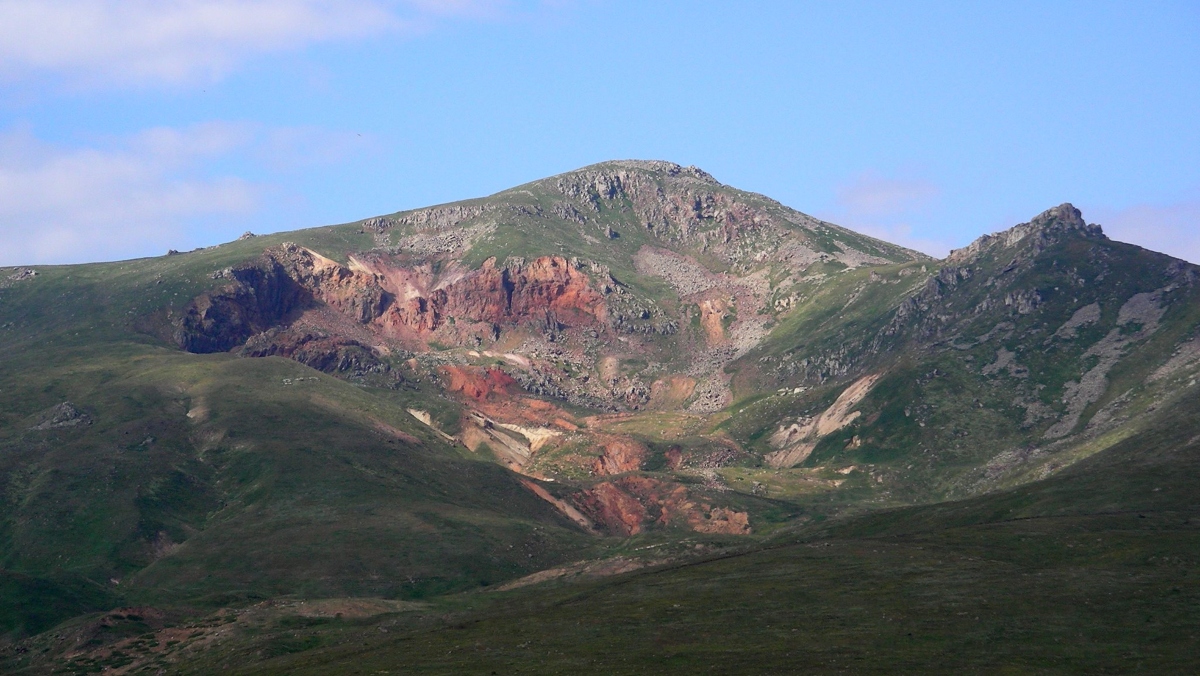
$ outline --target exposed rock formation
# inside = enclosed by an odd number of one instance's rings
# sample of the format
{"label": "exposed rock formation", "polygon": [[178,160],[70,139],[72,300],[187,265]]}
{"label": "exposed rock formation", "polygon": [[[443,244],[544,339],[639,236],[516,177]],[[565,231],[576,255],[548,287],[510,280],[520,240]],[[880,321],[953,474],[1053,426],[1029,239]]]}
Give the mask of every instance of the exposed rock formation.
{"label": "exposed rock formation", "polygon": [[1035,253],[1063,234],[1075,233],[1088,237],[1104,239],[1104,235],[1101,226],[1087,223],[1083,220],[1081,211],[1067,202],[1040,214],[1027,223],[1021,224],[999,233],[980,237],[965,248],[952,251],[945,262],[952,265],[969,262],[986,251],[997,247],[1010,248],[1031,237],[1033,237]]}
{"label": "exposed rock formation", "polygon": [[380,357],[373,348],[353,339],[329,335],[321,331],[287,330],[273,328],[249,338],[239,352],[242,356],[251,357],[279,356],[292,359],[323,372],[394,387],[405,381],[403,374],[386,360]]}
{"label": "exposed rock formation", "polygon": [[804,461],[812,453],[820,439],[846,427],[858,418],[861,413],[851,410],[861,402],[882,375],[874,374],[862,378],[846,388],[832,405],[817,417],[786,426],[781,426],[770,439],[771,446],[779,449],[765,456],[766,462],[773,467],[792,467]]}
{"label": "exposed rock formation", "polygon": [[1088,349],[1083,355],[1084,360],[1095,359],[1096,364],[1086,371],[1080,379],[1066,384],[1063,402],[1066,406],[1066,412],[1060,421],[1045,431],[1044,437],[1048,439],[1060,438],[1072,432],[1078,424],[1085,409],[1100,398],[1108,388],[1108,374],[1131,345],[1155,333],[1166,310],[1159,304],[1166,289],[1151,293],[1134,294],[1120,309],[1115,327],[1102,339]]}
{"label": "exposed rock formation", "polygon": [[11,272],[0,278],[0,289],[9,287],[16,283],[23,281],[32,279],[38,275],[37,270],[30,268],[13,268]]}
{"label": "exposed rock formation", "polygon": [[645,445],[629,437],[605,435],[597,439],[602,449],[602,453],[596,460],[592,467],[593,472],[598,475],[613,475],[640,470],[649,452]]}
{"label": "exposed rock formation", "polygon": [[626,535],[637,534],[651,524],[677,526],[704,533],[746,534],[751,531],[748,514],[719,506],[693,496],[682,484],[641,476],[632,475],[600,483],[573,496],[572,500],[591,521],[611,534]]}
{"label": "exposed rock formation", "polygon": [[445,378],[444,386],[447,391],[460,393],[467,397],[479,401],[486,400],[494,394],[507,395],[511,386],[515,385],[516,381],[501,369],[497,368],[484,369],[452,365],[446,365],[440,369]]}
{"label": "exposed rock formation", "polygon": [[64,402],[54,407],[41,413],[39,422],[30,429],[38,431],[77,427],[90,425],[94,422],[91,417],[78,409],[70,402]]}
{"label": "exposed rock formation", "polygon": [[502,326],[527,326],[546,333],[583,325],[602,327],[607,317],[604,299],[578,267],[562,257],[548,256],[498,267],[492,259],[477,270],[451,269],[439,276],[428,265],[409,268],[381,257],[366,261],[353,258],[347,267],[302,247],[289,244],[266,251],[259,260],[223,272],[230,284],[194,299],[176,323],[175,340],[184,349],[194,352],[227,351],[253,335],[290,322],[299,313],[320,303],[384,336],[419,345],[441,336],[458,342],[472,336],[497,338]]}

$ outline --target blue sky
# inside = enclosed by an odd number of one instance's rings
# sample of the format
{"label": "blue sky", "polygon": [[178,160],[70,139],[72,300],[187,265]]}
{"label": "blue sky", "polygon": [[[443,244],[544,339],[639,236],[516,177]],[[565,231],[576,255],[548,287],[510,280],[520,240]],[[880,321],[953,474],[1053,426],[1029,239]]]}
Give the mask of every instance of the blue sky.
{"label": "blue sky", "polygon": [[455,0],[176,0],[0,0],[0,265],[76,262],[144,256],[227,241],[247,230],[266,232],[327,224],[481,195],[606,159],[653,158],[700,166],[725,183],[768,195],[804,212],[937,255],[1069,200],[1113,236],[1200,263],[1200,3],[651,2]]}

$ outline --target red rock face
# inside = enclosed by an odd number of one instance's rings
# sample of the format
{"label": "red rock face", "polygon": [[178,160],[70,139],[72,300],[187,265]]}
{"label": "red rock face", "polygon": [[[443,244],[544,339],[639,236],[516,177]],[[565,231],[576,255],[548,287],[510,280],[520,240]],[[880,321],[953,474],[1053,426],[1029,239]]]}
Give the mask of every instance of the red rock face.
{"label": "red rock face", "polygon": [[640,470],[649,452],[645,445],[629,437],[611,436],[605,436],[597,439],[603,451],[593,464],[592,469],[596,475],[613,475]]}
{"label": "red rock face", "polygon": [[598,484],[572,497],[579,510],[608,532],[620,535],[638,534],[649,524],[681,526],[701,533],[747,534],[751,532],[748,514],[728,508],[716,507],[706,501],[692,497],[685,486],[676,482],[638,476],[627,476]]}
{"label": "red rock face", "polygon": [[[302,287],[309,290],[315,298],[346,315],[362,323],[371,322],[383,312],[388,300],[379,282],[379,276],[367,272],[352,270],[306,249],[295,247],[290,248],[284,247],[290,276]],[[283,257],[278,253],[269,251],[269,255]]]}
{"label": "red rock face", "polygon": [[547,256],[520,265],[498,268],[491,258],[478,270],[466,272],[453,271],[441,280],[409,278],[389,290],[397,300],[382,319],[382,323],[403,333],[404,329],[424,337],[441,328],[449,318],[470,323],[483,323],[498,327],[525,324],[542,327],[577,326],[600,323],[605,319],[603,296],[591,286],[589,279],[563,257]]}
{"label": "red rock face", "polygon": [[627,536],[642,532],[643,524],[648,521],[648,514],[644,506],[636,499],[611,482],[604,482],[576,496],[575,501],[579,509],[595,523],[611,534]]}
{"label": "red rock face", "polygon": [[494,394],[508,395],[508,388],[517,382],[503,371],[497,368],[483,369],[469,366],[445,365],[440,370],[445,379],[445,386],[448,391],[460,393],[478,401],[484,401]]}
{"label": "red rock face", "polygon": [[321,303],[381,334],[422,349],[433,338],[455,345],[485,334],[497,339],[502,327],[526,326],[537,331],[584,326],[602,327],[607,316],[603,295],[591,286],[589,278],[562,256],[548,256],[501,268],[490,258],[479,270],[466,270],[451,264],[446,271],[436,275],[430,265],[406,266],[392,259],[352,260],[348,267],[296,245],[288,244],[266,251],[259,261],[226,271],[233,282],[217,291],[204,294],[193,301],[176,325],[176,340],[182,348],[196,352],[224,351],[241,344],[250,336],[287,323],[291,314]]}
{"label": "red rock face", "polygon": [[670,470],[678,470],[683,464],[683,460],[682,447],[673,444],[664,454],[667,466]]}

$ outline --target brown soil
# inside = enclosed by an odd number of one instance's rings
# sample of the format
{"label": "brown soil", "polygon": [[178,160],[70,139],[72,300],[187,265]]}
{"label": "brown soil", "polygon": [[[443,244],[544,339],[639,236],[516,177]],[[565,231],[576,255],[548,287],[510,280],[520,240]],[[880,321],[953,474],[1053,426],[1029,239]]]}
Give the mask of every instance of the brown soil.
{"label": "brown soil", "polygon": [[712,505],[706,501],[692,496],[685,486],[676,482],[638,476],[627,476],[603,482],[574,495],[572,499],[582,512],[600,527],[611,534],[627,536],[641,533],[649,524],[680,526],[701,533],[747,534],[752,531],[747,513]]}
{"label": "brown soil", "polygon": [[516,382],[513,378],[499,368],[493,368],[483,369],[475,367],[454,365],[445,365],[439,369],[444,377],[445,387],[448,391],[462,394],[472,399],[480,401],[488,399],[494,394],[507,395],[510,389]]}
{"label": "brown soil", "polygon": [[640,470],[650,450],[643,444],[629,437],[610,435],[603,435],[596,438],[602,449],[602,454],[597,458],[592,467],[592,471],[597,475],[603,476],[620,474]]}

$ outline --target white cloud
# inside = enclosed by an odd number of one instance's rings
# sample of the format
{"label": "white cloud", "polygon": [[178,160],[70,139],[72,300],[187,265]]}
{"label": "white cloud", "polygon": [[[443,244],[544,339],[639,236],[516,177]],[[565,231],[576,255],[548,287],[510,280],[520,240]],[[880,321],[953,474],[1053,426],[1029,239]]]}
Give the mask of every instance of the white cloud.
{"label": "white cloud", "polygon": [[925,236],[913,228],[912,223],[915,219],[927,214],[938,202],[941,192],[937,185],[925,179],[886,177],[873,170],[860,174],[836,189],[836,208],[819,217],[868,235],[938,257],[944,257],[951,248],[948,242]]}
{"label": "white cloud", "polygon": [[259,210],[274,188],[211,169],[217,164],[246,163],[265,165],[268,171],[300,165],[325,164],[347,158],[365,147],[357,135],[311,128],[265,128],[247,123],[207,123],[183,129],[153,128],[125,138],[108,139],[85,148],[59,146],[42,142],[24,128],[0,134],[0,265],[96,261],[157,254],[212,239],[213,229],[225,231]]}
{"label": "white cloud", "polygon": [[196,167],[203,159],[221,155],[244,142],[245,131],[233,125],[209,124],[185,130],[152,129],[105,148],[66,149],[42,143],[23,129],[0,136],[0,264],[14,264],[95,260],[165,251],[169,242],[178,242],[188,219],[208,215],[245,214],[257,206],[258,188],[234,177],[203,178],[193,174]]}
{"label": "white cloud", "polygon": [[1106,234],[1112,239],[1134,244],[1195,263],[1200,263],[1200,201],[1193,200],[1164,205],[1143,204],[1121,209],[1098,208],[1085,215],[1101,224]]}
{"label": "white cloud", "polygon": [[509,10],[512,3],[504,0],[408,0],[405,4],[420,14],[430,16],[480,18],[497,18]]}
{"label": "white cloud", "polygon": [[489,0],[0,0],[0,75],[12,79],[37,78],[49,73],[63,76],[69,81],[90,86],[209,81],[220,78],[243,60],[256,55],[298,49],[320,42],[357,39],[389,33],[421,31],[440,19],[487,19],[501,15],[511,3]]}

